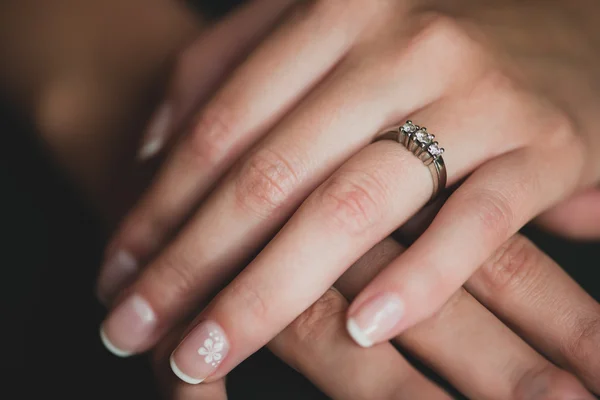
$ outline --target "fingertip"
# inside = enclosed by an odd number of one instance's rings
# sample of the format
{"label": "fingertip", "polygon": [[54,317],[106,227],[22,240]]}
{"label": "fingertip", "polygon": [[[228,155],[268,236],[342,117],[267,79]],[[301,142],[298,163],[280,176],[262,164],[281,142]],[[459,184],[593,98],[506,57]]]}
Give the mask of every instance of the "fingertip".
{"label": "fingertip", "polygon": [[360,328],[356,321],[352,318],[348,318],[346,326],[347,330],[351,338],[359,345],[364,348],[369,348],[374,344],[364,332]]}
{"label": "fingertip", "polygon": [[196,379],[182,372],[177,365],[174,358],[174,354],[171,354],[170,359],[170,365],[171,369],[176,376],[181,380],[186,383],[194,385],[196,385],[204,381],[204,379]]}
{"label": "fingertip", "polygon": [[154,138],[142,144],[137,155],[137,159],[140,161],[145,161],[150,159],[157,155],[162,149],[164,145],[163,138]]}
{"label": "fingertip", "polygon": [[173,111],[170,103],[166,102],[159,107],[151,119],[137,156],[139,161],[144,161],[153,157],[161,151],[164,146],[170,128],[172,124]]}
{"label": "fingertip", "polygon": [[405,306],[403,301],[397,294],[388,292],[377,295],[366,301],[361,303],[358,307],[351,307],[347,323],[347,329],[350,335],[357,343],[363,347],[369,347],[376,343],[380,343],[388,340],[397,334],[400,324],[404,317]]}
{"label": "fingertip", "polygon": [[120,358],[124,358],[128,357],[132,355],[132,353],[124,350],[120,349],[113,344],[107,336],[102,326],[99,331],[101,340],[106,349],[114,355],[120,357]]}

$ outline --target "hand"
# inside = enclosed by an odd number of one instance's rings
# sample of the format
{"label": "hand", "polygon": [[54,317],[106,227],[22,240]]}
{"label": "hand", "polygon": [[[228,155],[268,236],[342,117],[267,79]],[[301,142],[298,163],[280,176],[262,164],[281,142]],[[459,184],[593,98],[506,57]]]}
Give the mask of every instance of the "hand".
{"label": "hand", "polygon": [[[469,292],[461,289],[437,314],[393,339],[398,345],[431,367],[467,397],[479,399],[594,399],[573,376],[555,366],[553,362],[581,377],[593,388],[598,389],[600,348],[596,339],[599,331],[593,326],[600,316],[599,304],[593,300],[552,261],[526,239],[517,235],[499,249],[468,282]],[[387,239],[374,247],[343,275],[336,285],[339,290],[328,290],[322,297],[268,344],[270,350],[309,379],[331,398],[348,400],[371,399],[446,399],[450,398],[407,363],[389,343],[366,350],[356,347],[345,331],[344,317],[348,303],[386,264],[405,250],[393,240]],[[227,399],[224,378],[201,385],[186,385],[171,373],[168,360],[172,349],[177,345],[181,333],[178,329],[161,341],[153,353],[153,363],[161,384],[169,399],[183,400],[200,398]],[[584,331],[593,333],[591,337],[579,335]],[[555,304],[567,304],[571,306],[557,308]]]}
{"label": "hand", "polygon": [[[390,378],[384,382],[384,378],[390,376],[389,372],[381,379],[376,375],[372,377],[364,374],[352,374],[351,380],[345,381],[348,375],[333,374],[325,369],[320,362],[315,364],[315,360],[332,355],[331,349],[339,349],[342,356],[349,352],[356,352],[355,348],[344,334],[341,314],[337,314],[335,318],[328,320],[327,316],[336,312],[335,307],[329,308],[334,302],[326,301],[332,295],[337,293],[330,290],[327,296],[322,297],[318,303],[309,310],[282,334],[276,337],[280,347],[291,350],[298,354],[307,356],[293,362],[301,370],[311,368],[314,381],[320,380],[320,387],[335,398],[350,391],[354,394],[369,393],[375,393],[376,384],[380,384],[384,388],[394,388],[400,385],[404,386],[400,378],[404,376],[409,378],[415,376],[409,368],[400,368],[398,376],[391,374]],[[102,186],[112,174],[114,159],[114,153],[122,151],[123,144],[114,140],[109,133],[116,133],[120,141],[128,142],[133,131],[130,129],[126,129],[129,123],[118,123],[119,129],[109,132],[102,131],[95,120],[80,121],[84,126],[90,140],[96,144],[91,146],[98,152],[98,148],[109,150],[95,155],[94,159],[87,157],[77,157],[65,159],[61,159],[75,175],[83,169],[94,172],[83,176],[103,177],[99,179],[91,179],[78,181],[80,185],[95,193],[105,193],[109,191]],[[169,47],[176,47],[180,45],[177,41],[178,31],[180,36],[186,30],[184,21],[169,19],[169,13],[159,8],[156,13],[167,20],[164,25],[170,27],[168,31],[171,35],[172,41],[164,41],[162,46],[156,46],[149,35],[143,35],[146,40],[146,45],[140,44],[126,49],[137,56],[126,59],[104,59],[104,64],[94,66],[100,70],[109,66],[113,62],[123,62],[122,66],[116,70],[123,72],[125,76],[98,73],[102,76],[108,76],[116,81],[112,85],[110,80],[104,84],[109,92],[118,86],[116,82],[127,81],[136,78],[143,82],[148,87],[156,78],[149,78],[146,73],[140,74],[141,63],[137,62],[145,50],[152,49],[157,60],[164,58],[164,54],[173,50]],[[370,268],[364,273],[377,272],[389,258],[398,254],[397,245],[387,240],[384,244],[379,244],[358,263],[363,267],[356,266],[350,270],[358,272],[365,268]],[[125,96],[121,96],[115,91],[108,102],[100,104],[96,103],[94,107],[99,108],[103,104],[110,105],[115,109],[121,106],[125,106],[125,115],[134,115],[138,107],[133,105],[136,101],[142,104],[147,96],[144,90]],[[177,387],[177,398],[183,399],[200,391],[208,398],[217,400],[218,393],[224,394],[224,388],[218,385],[222,380],[216,383],[198,386],[191,386],[179,383]],[[46,136],[48,144],[54,149],[62,147],[60,141],[68,141],[78,137],[80,132],[72,130],[69,131],[61,131],[62,135],[50,135]],[[344,337],[339,340],[320,340],[326,346],[322,347],[313,346],[316,342],[302,341],[308,332],[323,339],[324,330],[330,330]],[[361,363],[364,371],[381,371],[383,358],[367,357],[361,354]],[[166,361],[172,347],[164,347],[171,342],[174,346],[179,337],[176,331],[159,344],[156,356],[160,356],[159,351],[166,349],[161,358]],[[73,153],[88,154],[90,142],[75,141],[77,147],[72,149]],[[109,198],[103,197],[99,204],[105,208],[101,210],[104,215],[112,217],[110,208],[106,208]],[[593,359],[597,358],[590,347],[590,342],[579,345],[583,352],[591,354]],[[173,377],[166,362],[159,366],[168,372],[167,378]],[[557,295],[550,290],[547,303],[552,304],[557,301],[551,295]],[[287,355],[283,351],[282,358],[292,361],[298,358],[293,355]],[[567,378],[560,380],[552,380],[552,384],[573,382]],[[131,102],[128,106],[119,103],[118,99],[124,97]],[[520,280],[514,284],[520,283],[521,288],[530,286],[528,281]],[[562,393],[564,389],[555,388],[549,391],[553,393]],[[102,110],[98,115],[111,114],[110,110]],[[579,365],[576,371],[586,371],[586,367]],[[367,282],[357,279],[357,284],[362,286]],[[525,371],[530,363],[524,363],[521,367]],[[579,310],[588,308],[583,302],[582,307],[575,307]],[[90,101],[99,100],[97,96],[92,96]],[[576,344],[576,339],[572,338],[567,341]],[[338,299],[335,303],[343,306],[343,302]],[[527,306],[531,303],[526,299],[523,303]],[[490,348],[502,346],[499,342]],[[126,74],[134,71],[138,72],[130,76]],[[500,369],[495,375],[502,376]],[[515,350],[509,349],[507,353],[511,354]],[[347,273],[345,278],[354,278]],[[451,321],[453,325],[462,321]],[[87,113],[83,114],[88,117],[94,115]],[[94,49],[94,44],[89,44],[90,48]],[[275,346],[271,345],[272,349],[277,352]],[[343,341],[342,345],[338,347],[339,341]],[[522,385],[525,389],[530,383]],[[576,390],[577,385],[570,385]],[[157,31],[153,27],[152,34]],[[96,160],[104,160],[98,164]],[[516,292],[520,292],[519,288],[515,288]],[[548,371],[556,371],[553,367]],[[363,392],[357,390],[364,387]],[[523,257],[528,260],[533,257]],[[363,278],[362,274],[356,278]],[[331,337],[338,337],[334,333]],[[417,382],[424,382],[420,378]],[[469,324],[478,324],[482,321]],[[558,374],[565,376],[564,372]],[[520,310],[521,306],[514,309]],[[46,62],[40,65],[48,65]],[[447,359],[451,359],[451,353]],[[324,361],[331,358],[323,358]],[[334,326],[330,328],[329,323]],[[444,334],[444,329],[440,334]],[[355,382],[355,386],[350,385]],[[122,164],[118,165],[123,168]],[[137,182],[134,186],[138,186]]]}
{"label": "hand", "polygon": [[[529,220],[578,190],[595,184],[600,176],[594,106],[599,100],[591,88],[598,82],[595,43],[598,28],[589,20],[596,3],[570,2],[518,3],[465,1],[457,3],[431,2],[425,8],[402,2],[354,0],[341,5],[332,0],[304,4],[251,54],[200,113],[194,128],[176,147],[152,188],[126,221],[111,246],[105,274],[125,257],[130,264],[149,261],[201,198],[251,144],[261,141],[233,167],[206,199],[184,230],[151,262],[102,324],[105,335],[122,354],[145,351],[204,299],[210,298],[212,289],[230,275],[301,206],[257,258],[201,313],[197,325],[175,354],[176,362],[192,338],[218,328],[234,348],[215,373],[216,379],[269,340],[328,289],[338,276],[367,250],[414,214],[431,195],[431,179],[421,162],[391,140],[369,144],[384,127],[408,118],[434,128],[446,148],[449,185],[462,183],[421,238],[366,287],[349,308],[349,325],[354,338],[364,346],[385,341],[435,313],[500,244]],[[545,41],[555,28],[579,46],[564,46],[560,40]]]}
{"label": "hand", "polygon": [[589,189],[575,195],[560,204],[537,218],[538,224],[544,228],[550,231],[569,238],[583,240],[594,240],[600,238],[600,189]]}

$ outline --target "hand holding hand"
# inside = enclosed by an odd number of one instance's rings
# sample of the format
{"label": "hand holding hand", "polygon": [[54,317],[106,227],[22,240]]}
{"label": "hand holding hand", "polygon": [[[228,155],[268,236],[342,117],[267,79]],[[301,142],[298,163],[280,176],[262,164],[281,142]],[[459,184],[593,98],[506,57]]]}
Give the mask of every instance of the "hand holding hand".
{"label": "hand holding hand", "polygon": [[[429,199],[432,180],[420,160],[392,141],[370,144],[385,127],[407,118],[428,126],[444,145],[449,185],[461,183],[424,235],[364,289],[349,309],[349,325],[356,340],[365,345],[385,341],[434,314],[489,256],[527,221],[579,190],[599,182],[600,172],[597,156],[600,146],[595,115],[599,59],[595,46],[598,29],[588,17],[596,4],[584,2],[437,2],[421,3],[355,0],[341,3],[331,0],[299,5],[231,76],[199,114],[192,130],[175,148],[152,188],[126,221],[110,247],[108,269],[126,256],[135,265],[153,259],[103,324],[106,337],[125,354],[144,351],[202,301],[277,230],[282,229],[254,261],[202,312],[197,326],[174,354],[177,364],[190,364],[206,335],[217,332],[233,350],[210,372],[216,379],[270,339],[324,293],[349,265],[410,217]],[[207,198],[183,231],[156,257],[152,258],[202,197]],[[206,371],[187,372],[200,380]],[[546,40],[555,31],[557,40]],[[569,46],[558,39],[569,37]],[[220,184],[208,194],[218,178]]]}
{"label": "hand holding hand", "polygon": [[[592,299],[551,260],[524,237],[517,235],[500,248],[469,281],[465,289],[458,290],[437,314],[394,338],[395,343],[433,369],[467,397],[478,399],[594,399],[574,376],[580,377],[593,390],[600,390],[598,331],[594,326],[600,317],[600,305]],[[337,289],[331,289],[267,345],[272,352],[308,378],[331,398],[348,400],[395,399],[450,399],[435,384],[422,376],[389,343],[365,350],[355,345],[346,333],[344,318],[349,301],[395,257],[405,249],[389,237],[374,247],[346,272],[335,285]],[[169,356],[181,337],[181,328],[160,342],[153,354],[155,370],[169,399],[178,400],[202,398],[227,399],[224,378],[201,385],[188,385],[174,376],[169,367]],[[555,304],[570,304],[563,308]]]}

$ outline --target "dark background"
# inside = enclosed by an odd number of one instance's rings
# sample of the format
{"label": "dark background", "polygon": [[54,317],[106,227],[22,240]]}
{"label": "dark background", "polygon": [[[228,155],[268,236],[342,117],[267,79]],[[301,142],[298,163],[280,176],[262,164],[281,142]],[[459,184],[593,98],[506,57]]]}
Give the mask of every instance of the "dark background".
{"label": "dark background", "polygon": [[[38,144],[33,130],[5,105],[0,105],[0,177],[1,187],[0,206],[2,266],[0,270],[0,331],[1,359],[0,381],[4,381],[0,399],[33,399],[50,397],[64,399],[156,399],[158,395],[153,383],[154,379],[143,357],[122,360],[110,355],[102,346],[98,336],[98,327],[105,312],[93,296],[93,288],[103,243],[98,221]],[[325,398],[308,382],[265,350],[259,352],[230,374],[228,386],[229,399],[316,399]],[[600,243],[571,243],[528,229],[524,231],[556,260],[596,298],[600,300],[600,280],[596,271],[600,265]],[[236,0],[204,3],[214,15],[224,12]]]}

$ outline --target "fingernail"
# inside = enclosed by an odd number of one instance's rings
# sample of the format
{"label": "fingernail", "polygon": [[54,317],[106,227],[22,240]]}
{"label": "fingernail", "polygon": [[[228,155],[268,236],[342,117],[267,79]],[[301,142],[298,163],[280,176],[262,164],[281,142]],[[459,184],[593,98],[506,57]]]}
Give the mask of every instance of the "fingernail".
{"label": "fingernail", "polygon": [[354,313],[347,319],[347,329],[353,340],[363,347],[369,347],[378,342],[389,339],[393,329],[403,316],[404,310],[404,303],[396,294],[387,293],[375,297],[365,303]]}
{"label": "fingernail", "polygon": [[161,150],[165,143],[168,129],[170,128],[172,116],[172,107],[167,102],[159,107],[153,117],[152,117],[138,154],[138,158],[141,160],[146,160],[154,156]]}
{"label": "fingernail", "polygon": [[217,323],[210,321],[204,321],[192,330],[172,354],[170,360],[171,367],[174,373],[183,381],[190,384],[198,384],[214,373],[227,354],[229,349],[229,343],[223,330]]}
{"label": "fingernail", "polygon": [[138,273],[138,262],[130,252],[119,250],[111,253],[101,268],[97,284],[97,295],[101,302],[106,305],[128,284],[132,281],[132,278]]}
{"label": "fingernail", "polygon": [[154,331],[157,321],[156,316],[149,303],[139,295],[132,295],[117,306],[103,323],[100,332],[103,343],[108,350],[117,356],[124,357],[137,353],[142,349],[145,343],[150,337]]}

